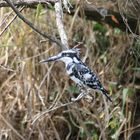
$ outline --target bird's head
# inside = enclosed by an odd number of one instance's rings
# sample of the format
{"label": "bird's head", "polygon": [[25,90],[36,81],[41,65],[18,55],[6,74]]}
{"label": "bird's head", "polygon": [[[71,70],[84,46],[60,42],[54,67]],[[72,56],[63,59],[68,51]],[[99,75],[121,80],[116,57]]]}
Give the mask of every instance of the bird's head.
{"label": "bird's head", "polygon": [[64,62],[66,65],[72,62],[77,59],[77,58],[79,55],[79,49],[68,49],[70,50],[65,50],[59,53],[58,55],[50,57],[48,59],[40,61],[40,63],[46,63],[52,61],[59,61],[59,60]]}

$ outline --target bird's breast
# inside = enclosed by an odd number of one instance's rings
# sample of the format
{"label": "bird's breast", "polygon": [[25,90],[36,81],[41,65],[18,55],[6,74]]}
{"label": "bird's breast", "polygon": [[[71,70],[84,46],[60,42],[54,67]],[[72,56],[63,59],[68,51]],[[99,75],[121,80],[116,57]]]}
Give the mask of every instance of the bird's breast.
{"label": "bird's breast", "polygon": [[84,79],[86,79],[87,80],[92,78],[92,75],[89,73],[85,73],[87,74],[83,74]]}
{"label": "bird's breast", "polygon": [[76,74],[78,73],[74,73],[76,72],[72,70],[75,68],[75,64],[73,63],[69,63],[71,64],[67,65],[66,70],[67,74],[69,75],[71,80],[72,80],[76,83],[78,84],[82,84],[80,80],[76,77],[78,77]]}
{"label": "bird's breast", "polygon": [[74,76],[71,76],[70,79],[72,80],[77,84],[81,85],[84,84],[80,81],[82,80],[80,80]]}

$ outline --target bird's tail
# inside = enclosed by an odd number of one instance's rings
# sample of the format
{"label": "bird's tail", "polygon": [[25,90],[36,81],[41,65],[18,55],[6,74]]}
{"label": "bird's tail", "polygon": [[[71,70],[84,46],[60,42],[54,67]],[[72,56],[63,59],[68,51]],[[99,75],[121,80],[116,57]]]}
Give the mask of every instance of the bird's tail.
{"label": "bird's tail", "polygon": [[108,91],[104,88],[100,88],[100,89],[102,92],[107,98],[111,103],[112,101],[113,100],[109,97],[108,93],[109,95]]}

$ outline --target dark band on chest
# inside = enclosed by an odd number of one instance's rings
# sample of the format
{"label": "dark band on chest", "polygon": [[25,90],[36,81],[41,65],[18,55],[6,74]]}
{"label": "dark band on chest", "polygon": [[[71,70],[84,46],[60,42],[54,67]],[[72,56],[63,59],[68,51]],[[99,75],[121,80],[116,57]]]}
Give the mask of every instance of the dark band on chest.
{"label": "dark band on chest", "polygon": [[70,73],[69,75],[70,77],[74,76],[74,73]]}
{"label": "dark band on chest", "polygon": [[67,65],[66,69],[69,70],[71,67],[72,63],[71,63]]}

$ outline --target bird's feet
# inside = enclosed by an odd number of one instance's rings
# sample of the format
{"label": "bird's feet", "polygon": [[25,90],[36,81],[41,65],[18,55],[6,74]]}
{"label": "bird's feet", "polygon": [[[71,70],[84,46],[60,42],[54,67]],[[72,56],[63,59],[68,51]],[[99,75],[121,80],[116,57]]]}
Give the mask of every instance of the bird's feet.
{"label": "bird's feet", "polygon": [[84,92],[86,91],[82,91],[76,98],[71,98],[71,101],[74,102],[75,102],[81,99],[86,95],[88,94]]}

